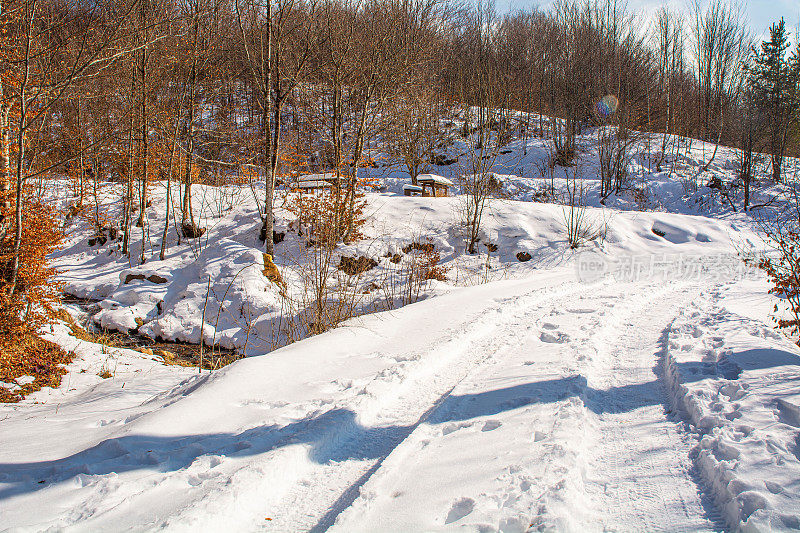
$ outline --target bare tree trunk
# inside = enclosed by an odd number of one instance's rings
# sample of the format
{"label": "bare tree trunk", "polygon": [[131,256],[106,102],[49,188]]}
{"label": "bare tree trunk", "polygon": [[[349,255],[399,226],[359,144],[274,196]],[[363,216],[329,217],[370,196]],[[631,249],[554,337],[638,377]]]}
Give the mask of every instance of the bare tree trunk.
{"label": "bare tree trunk", "polygon": [[[11,151],[12,137],[10,117],[11,106],[10,103],[4,103],[0,109],[0,129],[2,130],[0,140],[3,143],[0,149],[0,214],[11,207],[7,195],[11,187],[10,183],[12,175],[11,160]],[[0,82],[0,99],[5,99],[5,86]]]}
{"label": "bare tree trunk", "polygon": [[[0,142],[3,144],[0,147],[0,222],[3,222],[3,218],[6,210],[10,209],[10,203],[8,200],[7,195],[10,190],[10,182],[12,174],[10,149],[12,140],[11,137],[11,129],[10,114],[12,106],[4,80],[0,80],[0,117]],[[6,10],[6,5],[5,0],[0,1],[0,17],[4,17]]]}
{"label": "bare tree trunk", "polygon": [[[133,112],[129,121],[128,138],[128,167],[126,185],[123,200],[124,207],[123,228],[124,233],[122,251],[125,256],[130,257],[130,244],[131,240],[130,235],[132,223],[133,197],[133,182],[135,157],[134,140],[134,123]],[[135,70],[131,69],[131,95],[134,95],[135,83]]]}
{"label": "bare tree trunk", "polygon": [[[355,225],[355,201],[357,180],[358,162],[362,158],[365,135],[366,118],[372,91],[372,87],[368,91],[364,101],[358,128],[356,135],[353,157],[349,164],[347,200],[347,223],[346,230],[344,234],[344,240],[348,241],[352,239]],[[375,82],[373,74],[373,84]]]}
{"label": "bare tree trunk", "polygon": [[27,5],[24,12],[25,38],[24,73],[20,83],[19,98],[20,105],[17,138],[16,177],[15,206],[15,223],[13,259],[8,294],[13,295],[16,290],[20,265],[20,257],[22,236],[23,212],[23,192],[25,177],[24,167],[25,151],[25,136],[27,131],[28,109],[28,98],[27,93],[31,75],[31,50],[34,28],[34,18],[38,2],[34,1]]}
{"label": "bare tree trunk", "polygon": [[140,205],[139,224],[141,225],[142,235],[140,262],[143,265],[146,261],[145,246],[147,238],[146,231],[147,219],[146,215],[147,203],[148,168],[149,148],[149,136],[147,114],[147,96],[146,65],[147,59],[146,49],[141,52],[140,65],[141,100],[140,104],[141,120],[141,174]]}
{"label": "bare tree trunk", "polygon": [[168,228],[169,228],[171,201],[172,174],[178,140],[177,139],[179,131],[181,109],[179,107],[175,122],[175,126],[173,134],[173,140],[171,154],[170,152],[169,167],[167,177],[167,189],[165,203],[165,219],[164,228],[162,234],[160,254],[159,259],[163,261],[165,258],[165,254],[167,247]]}
{"label": "bare tree trunk", "polygon": [[192,164],[194,160],[194,153],[195,149],[194,136],[195,108],[196,92],[198,42],[199,36],[198,8],[196,6],[194,15],[193,28],[193,57],[188,82],[188,97],[187,120],[185,128],[187,146],[186,147],[183,192],[183,199],[181,207],[181,219],[182,232],[185,237],[195,237],[200,235],[193,217],[192,200],[191,190],[193,181],[192,172]]}
{"label": "bare tree trunk", "polygon": [[[260,236],[264,241],[266,254],[274,255],[273,230],[273,206],[275,181],[273,161],[277,162],[277,139],[279,139],[279,122],[273,126],[271,122],[273,77],[272,38],[272,2],[268,0],[266,10],[267,28],[266,61],[263,84],[263,97],[265,104],[262,108],[262,113],[264,117],[265,151],[264,155],[265,177],[265,199]],[[276,141],[274,144],[272,130],[274,126],[276,132],[275,137]],[[280,119],[280,112],[276,108],[276,119]]]}

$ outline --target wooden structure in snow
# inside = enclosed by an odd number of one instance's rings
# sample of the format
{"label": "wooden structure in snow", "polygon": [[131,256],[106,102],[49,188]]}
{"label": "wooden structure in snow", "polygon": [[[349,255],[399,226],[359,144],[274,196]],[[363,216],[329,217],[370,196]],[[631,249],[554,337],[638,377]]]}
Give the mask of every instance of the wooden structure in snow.
{"label": "wooden structure in snow", "polygon": [[410,184],[403,185],[403,191],[405,196],[421,196],[423,192],[423,188],[419,186]]}
{"label": "wooden structure in snow", "polygon": [[452,181],[442,176],[431,174],[420,174],[417,179],[418,183],[422,190],[422,196],[440,197],[448,196],[449,188],[454,185]]}
{"label": "wooden structure in snow", "polygon": [[[299,175],[295,181],[290,183],[290,185],[293,189],[297,189],[301,192],[311,192],[319,190],[324,190],[332,188],[336,183],[337,179],[335,173],[324,173],[320,174]],[[341,183],[345,181],[345,176],[339,176],[339,182]]]}

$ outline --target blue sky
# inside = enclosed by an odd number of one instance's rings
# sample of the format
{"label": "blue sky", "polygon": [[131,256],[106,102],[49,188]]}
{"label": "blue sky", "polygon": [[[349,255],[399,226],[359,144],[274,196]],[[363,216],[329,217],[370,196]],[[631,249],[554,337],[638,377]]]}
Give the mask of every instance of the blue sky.
{"label": "blue sky", "polygon": [[[770,25],[783,15],[788,28],[796,28],[800,19],[800,0],[742,0],[741,5],[754,35],[761,36],[766,35]],[[646,15],[655,11],[662,5],[668,5],[674,9],[688,12],[689,2],[684,0],[627,0],[630,9],[642,12]],[[550,0],[496,0],[498,11],[504,12],[510,9],[526,8],[534,5],[538,5],[544,8],[550,4]]]}

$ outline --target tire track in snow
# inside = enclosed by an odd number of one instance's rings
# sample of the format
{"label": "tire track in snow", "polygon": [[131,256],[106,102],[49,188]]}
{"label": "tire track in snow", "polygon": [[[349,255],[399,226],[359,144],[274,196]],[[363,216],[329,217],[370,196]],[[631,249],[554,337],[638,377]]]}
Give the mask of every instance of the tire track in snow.
{"label": "tire track in snow", "polygon": [[319,466],[302,480],[270,513],[276,517],[268,527],[271,531],[281,529],[324,531],[334,523],[339,514],[358,498],[360,489],[381,466],[387,457],[391,454],[445,402],[455,387],[471,373],[517,343],[527,334],[522,327],[534,320],[536,315],[550,311],[552,301],[572,301],[577,295],[597,290],[596,286],[572,285],[569,289],[539,288],[501,302],[486,312],[478,325],[469,325],[466,332],[453,332],[419,359],[420,363],[394,389],[359,409],[359,420],[348,427],[332,431],[326,439],[332,449],[347,449],[350,457],[357,457],[360,450],[376,446],[358,426],[381,427],[391,426],[404,428],[387,438],[377,459],[369,461],[348,460]]}
{"label": "tire track in snow", "polygon": [[[542,329],[514,334],[518,349],[490,362],[499,364],[478,366],[455,390],[460,399],[445,410],[461,410],[458,420],[471,420],[443,430],[437,437],[430,424],[422,427],[417,438],[409,438],[393,450],[391,460],[385,462],[365,487],[367,491],[343,517],[336,529],[344,531],[397,530],[409,519],[412,530],[438,527],[443,524],[415,523],[414,511],[429,512],[428,506],[434,505],[445,524],[468,526],[481,530],[522,531],[532,529],[581,531],[604,529],[608,524],[598,519],[608,502],[592,502],[583,481],[591,444],[598,424],[591,412],[608,410],[608,401],[615,398],[604,389],[609,383],[595,383],[599,397],[589,399],[594,390],[583,376],[595,372],[602,377],[613,369],[598,370],[594,368],[613,363],[613,358],[603,354],[587,359],[584,350],[619,337],[619,329],[628,327],[627,319],[642,320],[642,305],[629,305],[638,298],[648,301],[658,300],[672,290],[659,291],[648,285],[594,287],[586,294],[549,302],[549,306],[538,311]],[[540,390],[544,397],[503,414],[502,425],[512,430],[511,437],[528,434],[532,442],[498,441],[505,448],[522,448],[522,453],[499,461],[506,470],[494,479],[489,479],[497,469],[484,468],[483,461],[491,462],[492,445],[486,446],[486,433],[474,432],[486,420],[471,411],[470,398],[480,397],[493,384],[509,384],[521,394],[528,394],[539,385],[549,386],[550,390]],[[455,497],[450,513],[433,503],[442,487],[434,480],[421,487],[418,481],[430,474],[426,470],[450,458],[455,453],[468,460],[463,467],[471,470],[466,479],[485,478],[473,487],[462,487],[461,499]],[[532,343],[533,348],[540,347],[536,366],[526,366],[523,374],[515,363],[525,364],[528,347],[519,342],[520,337],[536,337],[541,331],[541,340],[547,343],[566,337],[556,323],[559,316],[584,334],[575,335],[567,353],[552,353],[551,344]],[[449,432],[461,428],[473,432],[472,440],[452,441]],[[472,454],[459,452],[460,442],[474,443],[478,449]],[[448,419],[448,413],[435,412],[429,420],[434,424]],[[679,470],[689,457],[676,452],[672,456]],[[394,494],[403,495],[413,491],[423,492],[417,498],[394,500]],[[686,507],[699,507],[690,493],[682,504]],[[680,525],[680,521],[661,513],[664,524]],[[577,299],[593,309],[576,309]],[[645,492],[644,497],[657,498],[659,491]],[[610,458],[611,463],[622,461],[618,454]],[[655,379],[652,374],[643,378],[645,384]],[[420,507],[405,511],[409,503]],[[658,516],[649,529],[657,529]],[[656,364],[651,356],[649,370]],[[530,457],[521,457],[527,448]],[[563,376],[554,382],[553,375]],[[680,477],[686,473],[672,471]]]}
{"label": "tire track in snow", "polygon": [[[517,324],[541,302],[567,297],[586,289],[563,283],[554,287],[537,287],[522,294],[496,301],[488,305],[479,322],[467,322],[441,335],[441,340],[414,358],[403,355],[387,375],[379,375],[363,388],[326,405],[313,404],[300,422],[272,430],[259,432],[257,438],[249,438],[250,456],[245,462],[231,457],[217,476],[203,484],[205,490],[167,516],[156,519],[160,526],[176,530],[189,530],[192,524],[237,529],[308,530],[321,520],[332,504],[352,487],[351,493],[357,494],[361,479],[398,444],[426,417],[470,369],[480,365],[503,345],[504,337],[495,342],[493,335],[510,324]],[[126,494],[118,500],[123,506],[151,505],[177,485],[197,467],[202,468],[203,458],[210,454],[236,454],[236,444],[227,443],[222,448],[212,437],[201,443],[204,453],[174,475],[156,474],[149,489]],[[90,504],[86,510],[94,525],[113,523],[117,508]],[[265,524],[264,516],[275,518]],[[184,450],[176,449],[174,453],[180,455]],[[152,490],[157,485],[163,490]]]}
{"label": "tire track in snow", "polygon": [[585,488],[595,510],[597,529],[631,531],[695,531],[720,529],[719,514],[704,493],[688,456],[693,445],[692,436],[681,429],[682,423],[671,411],[661,369],[664,347],[664,334],[680,311],[699,291],[699,287],[683,285],[676,290],[670,287],[650,293],[649,297],[609,319],[601,331],[591,339],[595,353],[587,373],[586,406],[596,414],[595,436]]}
{"label": "tire track in snow", "polygon": [[[683,294],[669,296],[672,290],[655,291],[653,286],[604,285],[540,288],[491,304],[479,321],[464,324],[440,336],[441,340],[410,361],[390,368],[390,373],[378,376],[359,391],[353,391],[315,417],[346,409],[356,416],[335,416],[325,426],[301,424],[292,432],[279,431],[280,441],[263,455],[242,465],[230,478],[232,484],[260,489],[237,494],[222,486],[207,493],[202,501],[217,504],[234,496],[230,503],[243,511],[236,523],[249,523],[248,529],[325,531],[340,515],[362,497],[362,488],[385,471],[400,468],[414,443],[424,438],[431,418],[439,419],[443,406],[453,394],[469,393],[469,387],[487,384],[484,375],[506,366],[499,363],[525,341],[538,336],[549,346],[571,347],[564,356],[543,370],[580,377],[570,382],[576,393],[538,417],[548,438],[539,444],[543,454],[535,459],[544,466],[539,481],[530,475],[533,471],[508,472],[509,485],[530,484],[525,498],[510,490],[502,499],[520,499],[512,507],[514,512],[527,505],[527,523],[537,527],[579,524],[571,529],[637,529],[617,519],[628,510],[609,496],[623,493],[626,485],[612,486],[607,495],[597,494],[590,480],[581,484],[579,472],[587,469],[587,444],[569,441],[575,431],[582,431],[588,443],[596,432],[606,432],[615,454],[597,458],[612,465],[617,477],[624,477],[626,465],[623,455],[631,434],[606,424],[608,395],[592,397],[595,392],[626,385],[614,374],[639,360],[625,358],[632,351],[653,364],[656,349],[641,351],[641,343],[658,337],[658,325],[647,322],[647,302],[679,304]],[[567,345],[559,331],[545,328],[560,309],[587,335],[575,335]],[[202,502],[197,502],[168,521],[173,526],[189,522]],[[653,379],[652,364],[641,367],[627,381],[642,382]],[[574,309],[576,300],[586,300],[601,310],[594,314]],[[641,501],[669,499],[669,494],[640,491]],[[691,494],[677,500],[689,510],[695,508]],[[689,456],[676,452],[677,470],[682,470]],[[314,432],[312,450],[305,443],[303,432]],[[658,522],[639,520],[648,530],[659,529]],[[633,518],[647,518],[652,513],[634,509]],[[664,430],[664,442],[673,440],[676,433]],[[524,525],[525,521],[506,519],[505,525]],[[603,348],[623,338],[616,351]],[[663,528],[676,525],[663,514]],[[578,520],[562,521],[569,513],[582,517]],[[630,302],[645,295],[645,302],[630,306]],[[603,416],[591,417],[591,408],[603,412]],[[668,428],[676,424],[666,419],[658,421]],[[590,510],[582,516],[575,505]],[[264,510],[273,520],[264,524]],[[676,471],[678,477],[688,477],[685,471]],[[595,440],[595,449],[607,449]],[[529,328],[537,321],[543,329]],[[570,484],[558,480],[570,476]],[[312,453],[317,463],[307,460]],[[245,475],[249,481],[237,483]],[[263,478],[256,484],[252,477]]]}

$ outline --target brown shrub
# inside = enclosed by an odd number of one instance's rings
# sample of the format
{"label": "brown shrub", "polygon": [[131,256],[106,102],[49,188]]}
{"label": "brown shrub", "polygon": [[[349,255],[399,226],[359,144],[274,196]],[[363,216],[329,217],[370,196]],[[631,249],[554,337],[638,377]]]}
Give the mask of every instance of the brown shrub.
{"label": "brown shrub", "polygon": [[427,243],[416,249],[419,251],[418,266],[418,274],[422,280],[431,280],[446,281],[447,268],[438,264],[441,260],[439,251],[435,249],[434,243]]}
{"label": "brown shrub", "polygon": [[13,384],[17,378],[24,376],[30,376],[34,378],[33,382],[24,385],[13,391],[0,387],[0,402],[8,403],[19,401],[29,394],[47,386],[56,388],[60,385],[62,376],[66,373],[65,365],[73,359],[74,353],[65,351],[57,345],[41,338],[30,332],[10,338],[6,336],[0,336],[0,381]]}
{"label": "brown shrub", "polygon": [[435,251],[435,245],[431,242],[424,243],[420,243],[415,241],[409,244],[402,248],[403,253],[407,254],[413,250],[418,251],[429,253]]}
{"label": "brown shrub", "polygon": [[363,256],[357,258],[355,257],[342,256],[339,264],[337,268],[349,275],[353,276],[370,270],[379,264],[374,259]]}
{"label": "brown shrub", "polygon": [[[60,298],[60,285],[53,280],[56,271],[48,266],[47,255],[58,248],[63,239],[63,234],[56,222],[57,214],[53,208],[39,202],[25,200],[22,210],[21,238],[18,255],[19,265],[15,281],[14,272],[15,249],[13,216],[0,217],[0,224],[6,225],[0,232],[0,309],[0,381],[11,383],[19,377],[27,375],[34,377],[34,381],[14,390],[0,389],[0,401],[9,402],[18,401],[27,394],[46,386],[58,386],[65,371],[62,365],[68,363],[74,357],[56,345],[40,338],[38,334],[41,327],[52,319],[51,306]],[[14,208],[13,202],[5,202],[10,208],[12,213]]]}

